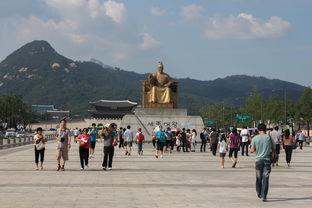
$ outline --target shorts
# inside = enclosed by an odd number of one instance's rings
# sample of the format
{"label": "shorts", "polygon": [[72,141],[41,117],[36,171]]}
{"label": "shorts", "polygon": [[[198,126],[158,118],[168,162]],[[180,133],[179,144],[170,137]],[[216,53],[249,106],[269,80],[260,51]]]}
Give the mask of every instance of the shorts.
{"label": "shorts", "polygon": [[238,152],[239,148],[230,148],[229,157],[232,157],[233,155],[234,152],[234,158],[237,158],[238,156]]}
{"label": "shorts", "polygon": [[166,147],[171,147],[172,143],[172,140],[166,140]]}
{"label": "shorts", "polygon": [[165,147],[165,142],[162,142],[158,141],[157,144],[157,150],[163,151],[164,145]]}
{"label": "shorts", "polygon": [[226,156],[226,153],[220,153],[220,157],[223,158]]}
{"label": "shorts", "polygon": [[132,141],[130,142],[126,142],[126,146],[128,147],[132,147]]}
{"label": "shorts", "polygon": [[96,141],[91,141],[90,146],[91,149],[95,149],[96,143]]}
{"label": "shorts", "polygon": [[57,160],[64,159],[62,160],[67,161],[68,159],[68,148],[59,148],[57,149],[57,153],[56,157],[57,155]]}

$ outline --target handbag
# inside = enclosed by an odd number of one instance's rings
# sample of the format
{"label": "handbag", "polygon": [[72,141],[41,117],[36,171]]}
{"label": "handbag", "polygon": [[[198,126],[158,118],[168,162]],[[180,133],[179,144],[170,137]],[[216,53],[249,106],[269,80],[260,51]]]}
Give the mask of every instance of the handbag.
{"label": "handbag", "polygon": [[35,144],[36,150],[40,151],[41,150],[45,148],[45,146],[43,142],[39,142],[38,144]]}
{"label": "handbag", "polygon": [[271,163],[276,163],[278,159],[278,156],[275,150],[275,149],[272,148],[273,144],[272,139],[273,138],[269,137],[270,139],[271,147],[272,149],[270,157]]}

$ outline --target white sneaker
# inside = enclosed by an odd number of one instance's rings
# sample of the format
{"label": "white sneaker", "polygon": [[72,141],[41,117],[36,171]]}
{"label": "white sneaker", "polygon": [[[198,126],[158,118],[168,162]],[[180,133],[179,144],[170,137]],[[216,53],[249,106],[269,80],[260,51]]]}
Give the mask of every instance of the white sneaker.
{"label": "white sneaker", "polygon": [[160,155],[160,158],[163,158],[163,155]]}
{"label": "white sneaker", "polygon": [[85,169],[81,167],[80,169],[81,171]]}
{"label": "white sneaker", "polygon": [[112,170],[112,168],[108,168],[108,170]]}

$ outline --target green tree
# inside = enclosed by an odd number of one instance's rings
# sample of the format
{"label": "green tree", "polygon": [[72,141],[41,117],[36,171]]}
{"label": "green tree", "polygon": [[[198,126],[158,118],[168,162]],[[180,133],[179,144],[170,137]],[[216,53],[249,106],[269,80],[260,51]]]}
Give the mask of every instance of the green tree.
{"label": "green tree", "polygon": [[214,104],[207,106],[203,112],[202,110],[201,117],[203,118],[207,118],[214,121],[217,128],[223,127],[227,128],[226,127],[232,126],[234,111],[232,110],[228,107],[223,104]]}
{"label": "green tree", "polygon": [[310,124],[312,119],[312,90],[311,88],[307,88],[304,92],[300,99],[299,99],[297,107],[298,109],[297,113],[297,117],[298,117],[304,121],[307,126],[308,134],[308,136],[310,136],[309,133]]}
{"label": "green tree", "polygon": [[10,95],[12,96],[8,96],[0,97],[0,106],[1,104],[0,113],[0,120],[5,123],[7,123],[7,127],[10,128],[17,128],[18,125],[22,125],[25,128],[28,123],[30,122],[34,115],[32,111],[30,106],[24,102],[23,101],[21,96],[17,95]]}
{"label": "green tree", "polygon": [[256,123],[263,120],[263,110],[264,100],[257,88],[254,86],[250,95],[246,98],[245,105],[243,111],[251,116],[251,121],[256,121]]}

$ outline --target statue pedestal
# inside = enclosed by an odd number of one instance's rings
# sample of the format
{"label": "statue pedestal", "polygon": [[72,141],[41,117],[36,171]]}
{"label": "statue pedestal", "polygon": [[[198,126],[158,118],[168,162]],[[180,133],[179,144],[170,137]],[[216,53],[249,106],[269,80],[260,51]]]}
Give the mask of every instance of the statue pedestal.
{"label": "statue pedestal", "polygon": [[149,141],[151,140],[151,134],[155,127],[161,125],[165,128],[169,127],[172,129],[178,129],[176,128],[183,129],[181,128],[190,129],[195,129],[199,133],[204,126],[202,118],[199,116],[187,116],[187,109],[172,109],[158,108],[160,109],[154,108],[136,108],[134,115],[125,115],[121,122],[121,126],[125,128],[129,124],[131,127],[132,131],[136,132],[138,128],[141,128],[146,140]]}

